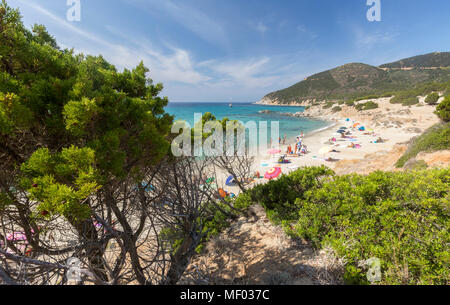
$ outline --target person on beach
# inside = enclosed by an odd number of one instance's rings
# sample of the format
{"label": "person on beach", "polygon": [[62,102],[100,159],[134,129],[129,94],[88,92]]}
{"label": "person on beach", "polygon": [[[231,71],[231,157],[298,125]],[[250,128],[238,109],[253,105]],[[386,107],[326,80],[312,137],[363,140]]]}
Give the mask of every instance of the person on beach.
{"label": "person on beach", "polygon": [[292,154],[292,148],[290,144],[287,148],[287,154]]}
{"label": "person on beach", "polygon": [[287,144],[286,143],[286,139],[287,139],[286,133],[283,138],[283,145]]}

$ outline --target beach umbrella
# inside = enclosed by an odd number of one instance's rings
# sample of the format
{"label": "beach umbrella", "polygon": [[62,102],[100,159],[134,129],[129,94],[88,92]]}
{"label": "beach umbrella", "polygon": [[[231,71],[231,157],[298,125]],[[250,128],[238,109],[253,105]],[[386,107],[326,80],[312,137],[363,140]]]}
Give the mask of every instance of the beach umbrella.
{"label": "beach umbrella", "polygon": [[229,176],[226,180],[225,184],[228,186],[232,186],[234,183],[234,178],[231,174],[231,176]]}
{"label": "beach umbrella", "polygon": [[323,154],[321,155],[329,153],[332,149],[333,148],[328,147],[324,147],[319,150],[319,154]]}
{"label": "beach umbrella", "polygon": [[348,118],[347,117],[346,122],[349,122],[351,120]]}
{"label": "beach umbrella", "polygon": [[355,128],[359,125],[362,125],[359,123],[355,123],[353,126],[353,128]]}
{"label": "beach umbrella", "polygon": [[271,148],[273,149],[268,150],[268,154],[274,155],[279,153],[282,151],[279,149]]}
{"label": "beach umbrella", "polygon": [[343,130],[339,130],[336,132],[341,134],[346,132]]}
{"label": "beach umbrella", "polygon": [[346,127],[340,127],[341,130],[346,130],[348,128]]}
{"label": "beach umbrella", "polygon": [[221,198],[223,198],[227,197],[227,194],[221,187],[218,191],[219,194]]}
{"label": "beach umbrella", "polygon": [[282,172],[280,167],[274,167],[265,173],[264,177],[269,180],[277,178]]}

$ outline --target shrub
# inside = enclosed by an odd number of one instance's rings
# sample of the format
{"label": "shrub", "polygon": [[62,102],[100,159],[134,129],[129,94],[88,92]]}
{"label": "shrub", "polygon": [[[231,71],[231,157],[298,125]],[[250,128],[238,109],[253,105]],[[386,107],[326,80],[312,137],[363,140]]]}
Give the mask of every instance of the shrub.
{"label": "shrub", "polygon": [[357,102],[362,100],[375,99],[379,97],[376,95],[368,95],[370,96],[366,96],[358,98],[355,100]]}
{"label": "shrub", "polygon": [[426,103],[430,105],[433,105],[437,103],[439,99],[439,94],[435,92],[434,92],[430,94],[429,94],[425,100],[425,104]]}
{"label": "shrub", "polygon": [[327,102],[323,107],[323,109],[327,109],[332,107],[334,104],[334,102]]}
{"label": "shrub", "polygon": [[265,208],[269,218],[278,224],[281,220],[296,220],[298,208],[295,204],[296,198],[302,198],[304,192],[312,188],[315,188],[320,186],[324,177],[335,175],[333,171],[323,166],[321,167],[315,167],[303,168],[288,175],[282,175],[279,179],[270,181],[263,185],[258,185],[251,190],[252,201],[259,203]]}
{"label": "shrub", "polygon": [[449,95],[438,105],[435,112],[437,116],[445,122],[449,122],[450,120],[450,95]]}
{"label": "shrub", "polygon": [[303,194],[302,198],[297,199],[295,204],[299,209],[297,222],[292,228],[286,227],[291,236],[305,238],[313,242],[316,247],[332,247],[339,256],[346,258],[346,283],[367,284],[366,271],[361,262],[373,257],[381,260],[382,284],[447,284],[449,273],[448,261],[450,258],[447,247],[450,236],[447,229],[449,225],[448,214],[448,195],[450,176],[450,169],[439,170],[417,171],[392,173],[376,172],[367,176],[357,175],[338,176],[325,180],[321,187],[311,189]]}
{"label": "shrub", "polygon": [[372,101],[369,101],[365,103],[360,103],[355,106],[355,108],[359,111],[369,110],[378,108],[379,106],[378,104]]}
{"label": "shrub", "polygon": [[355,104],[355,102],[353,101],[346,101],[345,104],[346,105],[350,107],[354,106]]}
{"label": "shrub", "polygon": [[414,105],[419,103],[419,100],[415,92],[413,91],[406,91],[396,94],[390,101],[390,103],[395,104],[401,104],[404,106]]}
{"label": "shrub", "polygon": [[420,136],[412,140],[412,142],[407,150],[401,158],[397,161],[396,166],[399,167],[403,167],[407,161],[416,156],[421,152],[429,152],[441,150],[448,149],[450,148],[450,122],[445,124],[438,124],[432,127]]}
{"label": "shrub", "polygon": [[390,173],[377,171],[367,176],[355,174],[335,177],[332,171],[324,167],[313,167],[300,169],[275,181],[271,181],[267,184],[258,186],[252,195],[252,200],[260,201],[264,206],[270,219],[280,222],[291,237],[307,239],[317,248],[331,248],[341,257],[345,257],[346,261],[344,278],[348,284],[367,284],[367,271],[362,262],[374,257],[380,259],[382,275],[381,284],[446,284],[450,275],[448,262],[450,258],[447,247],[450,237],[447,229],[449,225],[448,212],[448,199],[450,187],[450,169],[418,170]]}
{"label": "shrub", "polygon": [[383,98],[392,97],[394,96],[394,93],[390,92],[388,92],[383,94],[379,97]]}
{"label": "shrub", "polygon": [[342,111],[342,108],[340,106],[336,106],[332,108],[332,112],[334,113]]}
{"label": "shrub", "polygon": [[242,193],[242,194],[238,196],[235,200],[234,204],[234,208],[238,209],[239,210],[245,210],[250,207],[253,203],[252,199],[249,193]]}

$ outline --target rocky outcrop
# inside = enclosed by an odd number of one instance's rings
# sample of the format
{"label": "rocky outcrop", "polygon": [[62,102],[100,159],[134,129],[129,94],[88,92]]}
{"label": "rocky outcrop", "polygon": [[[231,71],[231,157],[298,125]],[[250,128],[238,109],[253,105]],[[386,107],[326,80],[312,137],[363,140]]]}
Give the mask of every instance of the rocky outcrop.
{"label": "rocky outcrop", "polygon": [[305,107],[310,105],[315,101],[313,100],[307,100],[299,102],[294,101],[287,103],[283,103],[277,98],[271,98],[267,96],[254,104],[264,105],[268,105],[287,106],[301,106]]}
{"label": "rocky outcrop", "polygon": [[290,113],[286,112],[281,112],[269,110],[262,110],[257,112],[260,114],[277,114],[282,116],[297,117],[304,117],[303,112]]}

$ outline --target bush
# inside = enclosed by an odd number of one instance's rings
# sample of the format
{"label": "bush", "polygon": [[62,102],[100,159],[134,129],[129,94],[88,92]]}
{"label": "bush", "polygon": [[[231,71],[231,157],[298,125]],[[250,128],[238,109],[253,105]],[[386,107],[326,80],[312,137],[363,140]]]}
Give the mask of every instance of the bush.
{"label": "bush", "polygon": [[435,92],[434,92],[430,94],[429,94],[425,100],[425,104],[426,103],[430,105],[433,105],[437,103],[439,99],[439,94]]}
{"label": "bush", "polygon": [[323,109],[327,109],[332,107],[334,104],[334,102],[327,102],[323,107]]}
{"label": "bush", "polygon": [[345,104],[346,105],[350,107],[354,106],[355,104],[355,102],[353,101],[346,101]]}
{"label": "bush", "polygon": [[450,237],[447,228],[449,227],[448,212],[448,195],[450,176],[450,169],[403,172],[392,173],[376,172],[366,176],[358,175],[336,176],[331,179],[324,180],[322,186],[308,190],[294,203],[298,208],[298,219],[293,227],[285,226],[290,236],[308,239],[318,248],[331,246],[339,256],[346,258],[346,283],[367,284],[366,270],[360,263],[373,257],[381,260],[382,284],[447,284],[449,273],[448,262],[450,258],[447,246]]}
{"label": "bush", "polygon": [[334,113],[342,111],[342,108],[340,106],[336,106],[332,108],[332,112]]}
{"label": "bush", "polygon": [[355,108],[359,111],[369,110],[378,108],[379,106],[378,104],[372,101],[369,101],[365,103],[360,103],[355,106]]}
{"label": "bush", "polygon": [[368,95],[370,96],[366,96],[355,99],[356,102],[363,100],[373,99],[377,99],[379,97],[376,95]]}
{"label": "bush", "polygon": [[421,152],[431,152],[441,150],[450,149],[450,123],[445,124],[438,124],[432,127],[420,136],[414,139],[407,150],[401,158],[397,161],[396,166],[400,168],[404,166],[407,161],[416,156]]}
{"label": "bush", "polygon": [[287,175],[282,175],[279,179],[270,181],[268,183],[254,187],[250,192],[251,192],[252,201],[261,204],[265,209],[270,219],[276,223],[278,223],[282,220],[295,220],[297,216],[298,207],[294,205],[297,198],[302,198],[304,192],[312,188],[319,187],[323,178],[325,177],[334,175],[333,171],[323,166],[321,167],[314,167],[304,168]]}
{"label": "bush", "polygon": [[394,96],[394,93],[390,92],[388,92],[383,94],[379,97],[383,98],[392,97]]}
{"label": "bush", "polygon": [[449,95],[438,105],[435,112],[437,116],[445,122],[449,122],[450,120],[450,95]]}
{"label": "bush", "polygon": [[396,94],[390,101],[390,103],[395,104],[401,104],[404,106],[414,105],[419,103],[419,100],[415,92],[413,91],[406,91]]}

